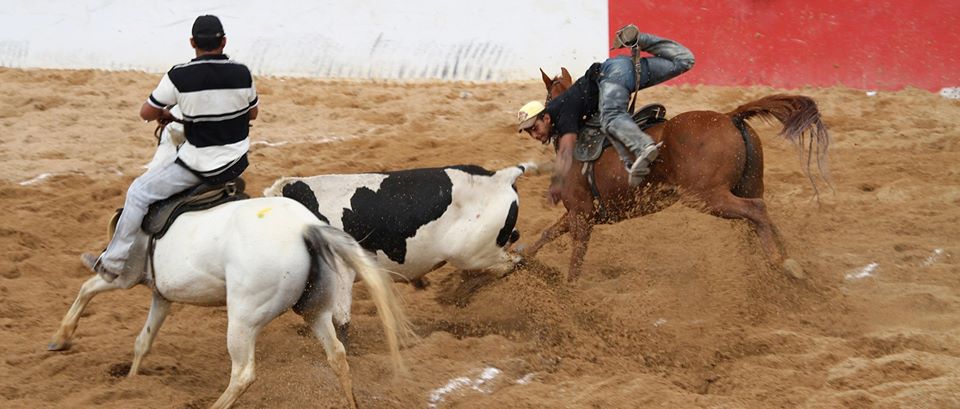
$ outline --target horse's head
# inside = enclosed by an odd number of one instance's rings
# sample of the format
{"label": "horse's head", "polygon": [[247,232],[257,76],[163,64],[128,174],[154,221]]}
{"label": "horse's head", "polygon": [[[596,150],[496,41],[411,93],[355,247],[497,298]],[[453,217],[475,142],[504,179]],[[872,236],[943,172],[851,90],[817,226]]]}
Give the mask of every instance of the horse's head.
{"label": "horse's head", "polygon": [[571,87],[573,81],[571,76],[565,67],[561,67],[561,75],[551,78],[541,69],[542,79],[545,85],[547,92],[545,102],[548,102],[554,98],[555,98]]}
{"label": "horse's head", "polygon": [[[178,122],[170,122],[154,131],[158,141],[157,150],[152,160],[146,167],[150,169],[162,163],[168,163],[170,158],[176,156],[178,147],[185,141],[183,124]],[[182,119],[182,113],[177,105],[170,109],[175,118]]]}

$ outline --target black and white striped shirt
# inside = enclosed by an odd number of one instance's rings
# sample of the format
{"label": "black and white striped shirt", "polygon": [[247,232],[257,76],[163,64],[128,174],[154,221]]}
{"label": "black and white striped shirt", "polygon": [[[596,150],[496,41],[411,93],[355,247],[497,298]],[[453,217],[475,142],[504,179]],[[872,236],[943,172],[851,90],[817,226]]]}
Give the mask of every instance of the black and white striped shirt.
{"label": "black and white striped shirt", "polygon": [[174,66],[166,73],[148,99],[149,104],[158,108],[176,104],[183,113],[185,142],[178,151],[178,159],[189,168],[200,174],[217,174],[242,160],[249,149],[249,110],[258,105],[258,98],[251,73],[245,65],[231,60],[225,54],[201,56],[187,63]]}

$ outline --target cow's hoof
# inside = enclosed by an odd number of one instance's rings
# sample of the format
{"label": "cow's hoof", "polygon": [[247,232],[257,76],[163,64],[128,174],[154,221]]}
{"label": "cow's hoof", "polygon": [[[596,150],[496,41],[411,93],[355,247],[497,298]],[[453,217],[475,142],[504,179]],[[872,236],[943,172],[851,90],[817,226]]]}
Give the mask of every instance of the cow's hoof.
{"label": "cow's hoof", "polygon": [[526,257],[525,257],[521,254],[517,254],[517,257],[514,264],[514,268],[511,271],[511,273],[515,271],[520,268],[526,267],[528,265],[528,261]]}
{"label": "cow's hoof", "polygon": [[793,259],[788,259],[784,261],[783,266],[784,269],[787,274],[795,279],[802,280],[806,278],[803,269],[798,262]]}
{"label": "cow's hoof", "polygon": [[410,283],[415,289],[422,290],[426,289],[430,284],[430,283],[427,279],[423,278],[419,278],[411,281]]}

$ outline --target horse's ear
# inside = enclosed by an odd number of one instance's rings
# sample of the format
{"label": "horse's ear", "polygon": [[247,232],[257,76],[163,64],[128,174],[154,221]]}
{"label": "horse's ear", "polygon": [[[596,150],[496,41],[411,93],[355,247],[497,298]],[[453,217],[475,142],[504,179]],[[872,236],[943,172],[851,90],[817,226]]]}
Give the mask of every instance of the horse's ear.
{"label": "horse's ear", "polygon": [[542,74],[542,79],[544,83],[546,88],[549,90],[552,84],[552,80],[550,76],[549,76],[544,72],[542,68],[540,68],[541,76]]}
{"label": "horse's ear", "polygon": [[568,86],[572,84],[572,78],[570,74],[566,68],[565,67],[561,67],[561,74],[563,79]]}

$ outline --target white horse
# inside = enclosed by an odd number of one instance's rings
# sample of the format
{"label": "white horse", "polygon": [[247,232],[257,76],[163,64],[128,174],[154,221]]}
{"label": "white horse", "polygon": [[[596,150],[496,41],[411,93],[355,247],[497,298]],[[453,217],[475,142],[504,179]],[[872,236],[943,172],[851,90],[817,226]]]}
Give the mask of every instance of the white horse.
{"label": "white horse", "polygon": [[[232,363],[230,383],[212,408],[229,408],[255,379],[254,358],[256,337],[264,326],[292,307],[301,315],[322,343],[329,363],[335,372],[350,406],[356,407],[344,346],[337,337],[337,326],[345,326],[349,321],[353,283],[358,274],[366,283],[379,312],[395,367],[401,370],[398,335],[406,335],[409,324],[395,298],[389,277],[349,235],[320,221],[298,202],[284,198],[257,198],[232,202],[209,209],[181,215],[156,244],[154,256],[155,267],[152,303],[145,325],[136,340],[134,357],[128,376],[135,376],[168,312],[171,302],[208,306],[226,305],[228,316],[227,344]],[[96,275],[84,283],[49,345],[50,350],[67,350],[83,309],[96,294],[120,288]],[[172,158],[174,140],[165,132],[152,165]]]}

